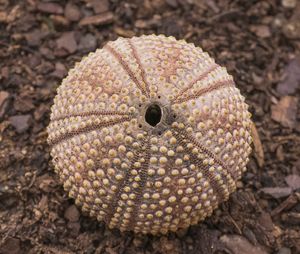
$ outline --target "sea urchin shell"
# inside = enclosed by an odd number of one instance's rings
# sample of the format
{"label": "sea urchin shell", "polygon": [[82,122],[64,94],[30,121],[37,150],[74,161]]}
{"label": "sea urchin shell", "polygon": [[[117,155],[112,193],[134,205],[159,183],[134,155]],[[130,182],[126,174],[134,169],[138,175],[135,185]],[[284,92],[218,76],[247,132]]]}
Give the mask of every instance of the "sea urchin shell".
{"label": "sea urchin shell", "polygon": [[243,98],[225,68],[218,66],[210,56],[194,45],[168,37],[151,35],[128,39],[120,38],[86,57],[71,70],[59,89],[52,108],[51,120],[48,130],[49,135],[48,139],[55,168],[70,195],[83,210],[100,221],[104,221],[112,228],[152,234],[165,233],[197,223],[210,215],[220,202],[225,201],[236,188],[236,183],[245,169],[251,149],[250,116]]}

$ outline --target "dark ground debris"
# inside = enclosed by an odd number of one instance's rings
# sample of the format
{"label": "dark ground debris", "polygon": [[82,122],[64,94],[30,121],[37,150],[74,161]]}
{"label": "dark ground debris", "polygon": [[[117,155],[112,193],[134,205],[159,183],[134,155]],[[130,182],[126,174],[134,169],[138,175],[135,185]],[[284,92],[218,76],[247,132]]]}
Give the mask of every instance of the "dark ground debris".
{"label": "dark ground debris", "polygon": [[[6,254],[21,253],[64,253],[151,254],[201,253],[208,254],[263,254],[267,253],[286,254],[300,254],[300,65],[300,2],[296,0],[148,0],[73,0],[22,0],[0,0],[0,253]],[[207,51],[235,77],[236,83],[249,104],[256,125],[254,139],[255,150],[248,166],[248,170],[239,184],[239,190],[208,219],[203,223],[178,233],[161,237],[137,236],[107,230],[104,225],[82,215],[66,195],[53,170],[46,141],[50,109],[56,89],[69,68],[85,54],[120,36],[127,37],[151,33],[171,35],[194,43]]]}

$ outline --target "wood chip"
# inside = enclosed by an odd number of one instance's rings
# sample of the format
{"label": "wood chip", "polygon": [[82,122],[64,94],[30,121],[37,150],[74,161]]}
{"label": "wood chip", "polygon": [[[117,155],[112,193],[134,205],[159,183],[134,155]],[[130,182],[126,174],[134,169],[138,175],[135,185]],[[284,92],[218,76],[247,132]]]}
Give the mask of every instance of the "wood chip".
{"label": "wood chip", "polygon": [[76,21],[80,20],[81,16],[81,13],[79,8],[75,5],[71,3],[68,3],[65,8],[64,13],[66,18],[71,21]]}
{"label": "wood chip", "polygon": [[113,22],[114,18],[114,16],[112,12],[109,12],[105,13],[98,15],[86,17],[83,18],[79,23],[80,26],[93,25],[100,25],[109,24]]}
{"label": "wood chip", "polygon": [[42,2],[37,5],[37,9],[41,11],[42,12],[53,14],[61,14],[63,13],[63,9],[60,4],[50,2],[46,3]]}
{"label": "wood chip", "polygon": [[256,25],[258,26],[254,26],[250,27],[250,30],[258,36],[258,37],[263,38],[268,38],[272,36],[270,35],[272,35],[269,27],[265,25]]}
{"label": "wood chip", "polygon": [[126,30],[121,27],[115,27],[114,29],[115,33],[119,35],[120,36],[127,38],[130,38],[134,36],[135,34],[134,32],[130,30]]}
{"label": "wood chip", "polygon": [[94,0],[90,1],[89,5],[91,5],[95,13],[97,14],[109,11],[109,1],[107,0],[100,0],[102,1],[97,0]]}
{"label": "wood chip", "polygon": [[272,196],[272,197],[277,199],[282,198],[289,196],[292,192],[292,188],[288,187],[265,187],[267,188],[263,188],[259,190],[265,194]]}
{"label": "wood chip", "polygon": [[271,213],[272,216],[274,216],[280,213],[285,210],[289,210],[290,209],[300,202],[300,194],[298,193],[293,193],[295,194],[291,195],[285,200],[276,207]]}
{"label": "wood chip", "polygon": [[6,112],[6,111],[8,108],[9,101],[10,95],[8,92],[4,91],[0,91],[0,121],[2,117],[3,117]]}

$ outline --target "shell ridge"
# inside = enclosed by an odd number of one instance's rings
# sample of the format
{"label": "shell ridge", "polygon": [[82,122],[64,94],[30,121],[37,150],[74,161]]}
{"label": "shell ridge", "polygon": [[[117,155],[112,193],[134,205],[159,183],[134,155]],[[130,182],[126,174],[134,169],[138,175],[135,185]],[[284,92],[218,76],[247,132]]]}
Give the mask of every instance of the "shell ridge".
{"label": "shell ridge", "polygon": [[72,117],[77,117],[98,116],[130,116],[133,114],[118,111],[100,110],[92,110],[94,111],[85,112],[81,112],[70,114],[65,114],[60,116],[54,117],[53,117],[52,121],[56,121],[68,119]]}
{"label": "shell ridge", "polygon": [[228,172],[228,177],[229,177],[232,182],[234,178],[233,179],[232,173],[229,169],[229,166],[225,163],[222,160],[222,159],[208,148],[207,148],[199,141],[195,140],[195,138],[190,136],[185,130],[178,130],[179,134],[180,133],[187,139],[191,142],[193,143],[199,148],[212,158],[220,165],[221,165],[223,169],[224,167],[224,171]]}
{"label": "shell ridge", "polygon": [[148,177],[147,172],[149,166],[150,154],[150,145],[151,147],[150,140],[150,136],[147,141],[146,148],[145,153],[146,151],[146,155],[144,156],[145,160],[145,161],[142,168],[139,172],[139,175],[141,179],[139,186],[135,192],[136,194],[136,198],[133,209],[132,214],[130,218],[129,224],[129,228],[132,228],[137,220],[138,210],[139,212],[139,207],[141,203],[141,198],[143,194],[144,190],[143,188],[145,185]]}
{"label": "shell ridge", "polygon": [[[214,175],[210,172],[206,166],[205,168],[201,160],[195,156],[196,155],[191,154],[192,159],[195,163],[199,165],[200,164],[196,162],[201,162],[199,168],[201,168],[203,172],[204,175],[210,183],[211,187],[213,188],[214,192],[217,196],[219,202],[226,200],[228,190],[227,192],[226,189],[221,188],[220,185],[214,177]],[[174,133],[174,136],[178,138],[179,142],[183,144],[183,145],[187,145],[186,144],[183,139],[186,138],[191,141],[181,130],[178,134]],[[184,138],[183,138],[180,136],[181,134]]]}
{"label": "shell ridge", "polygon": [[106,122],[103,122],[99,124],[94,124],[73,130],[69,131],[65,133],[52,138],[49,138],[48,141],[50,146],[53,146],[58,144],[59,143],[69,139],[73,137],[82,133],[89,132],[96,130],[102,127],[106,127],[120,123],[130,120],[134,118],[127,117],[123,117],[123,118],[116,119],[114,120],[110,120]]}
{"label": "shell ridge", "polygon": [[141,92],[148,97],[149,97],[149,95],[145,89],[140,83],[130,68],[124,60],[123,60],[121,55],[115,51],[115,49],[107,44],[106,44],[104,48],[105,49],[106,49],[117,59],[119,63],[122,67],[128,74],[130,77],[134,82]]}
{"label": "shell ridge", "polygon": [[199,98],[199,97],[216,90],[228,87],[234,86],[234,82],[231,80],[220,80],[222,81],[218,81],[212,84],[211,86],[200,89],[194,94],[189,95],[189,96],[177,99],[176,103],[180,103],[187,102],[190,100]]}
{"label": "shell ridge", "polygon": [[[134,177],[131,171],[134,167],[134,164],[140,160],[143,155],[143,153],[142,152],[138,153],[135,150],[134,152],[134,156],[132,160],[132,162],[129,168],[126,172],[125,176],[123,180],[119,186],[119,190],[114,199],[114,200],[111,205],[111,208],[109,209],[110,213],[107,217],[108,224],[111,224],[112,220],[113,217],[116,212],[119,205],[118,203],[120,202],[122,194],[125,192],[125,187],[130,185],[130,178]],[[140,146],[142,147],[145,145],[145,141],[144,139]],[[119,218],[119,222],[121,221]]]}
{"label": "shell ridge", "polygon": [[150,92],[149,89],[149,85],[146,80],[145,74],[146,74],[141,62],[141,60],[137,52],[137,50],[133,43],[131,39],[130,40],[129,38],[128,43],[133,53],[133,55],[137,62],[139,68],[141,72],[141,74],[142,80],[145,85],[145,88],[147,96],[149,96]]}
{"label": "shell ridge", "polygon": [[214,63],[214,64],[207,69],[207,70],[200,74],[198,78],[195,79],[191,82],[184,88],[180,91],[178,93],[172,101],[173,102],[177,102],[178,98],[180,101],[180,97],[187,91],[191,89],[194,85],[196,83],[199,81],[200,81],[207,77],[207,75],[213,71],[217,68],[218,68],[218,65]]}

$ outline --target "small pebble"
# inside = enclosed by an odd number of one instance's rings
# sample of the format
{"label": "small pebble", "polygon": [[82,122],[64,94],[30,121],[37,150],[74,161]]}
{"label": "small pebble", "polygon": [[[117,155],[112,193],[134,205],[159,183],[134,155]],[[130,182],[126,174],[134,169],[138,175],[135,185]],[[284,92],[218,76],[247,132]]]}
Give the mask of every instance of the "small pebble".
{"label": "small pebble", "polygon": [[12,125],[16,130],[18,133],[22,133],[26,131],[30,127],[30,123],[31,119],[32,118],[30,114],[26,114],[28,115],[21,115],[11,116],[9,119],[9,120]]}
{"label": "small pebble", "polygon": [[295,8],[297,4],[297,0],[282,0],[281,2],[283,7],[288,8]]}
{"label": "small pebble", "polygon": [[76,206],[74,205],[72,205],[68,207],[65,212],[64,217],[70,221],[71,222],[75,222],[79,220],[79,218],[80,214]]}

